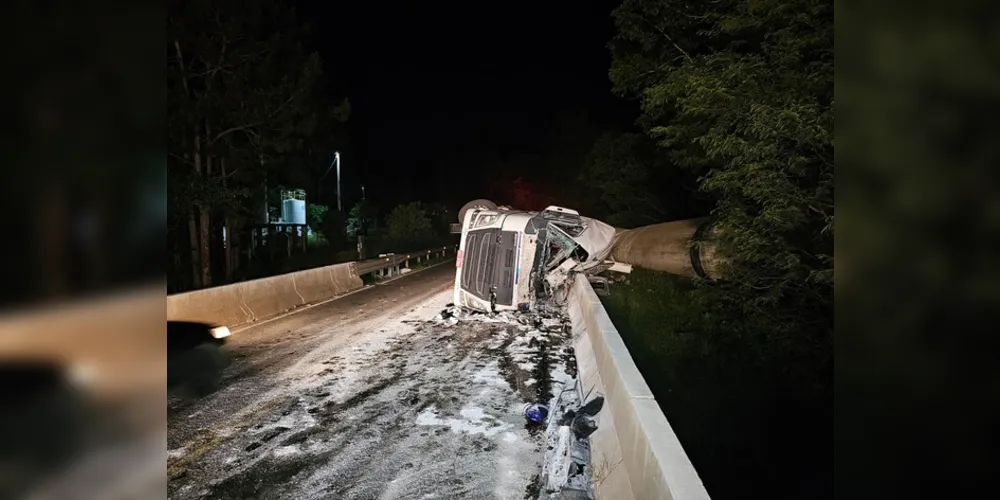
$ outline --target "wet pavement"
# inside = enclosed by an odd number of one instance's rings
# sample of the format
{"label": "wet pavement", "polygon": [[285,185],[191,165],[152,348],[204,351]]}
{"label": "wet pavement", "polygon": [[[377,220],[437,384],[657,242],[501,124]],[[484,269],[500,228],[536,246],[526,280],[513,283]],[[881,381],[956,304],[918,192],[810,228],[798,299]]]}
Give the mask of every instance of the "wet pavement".
{"label": "wet pavement", "polygon": [[446,264],[234,334],[230,349],[234,360],[219,391],[197,402],[170,401],[168,448],[169,497],[179,499],[525,499],[537,494],[545,443],[544,426],[528,426],[522,412],[525,403],[550,400],[574,374],[576,364],[569,343],[568,320],[560,315],[495,317],[480,315],[443,319],[440,313],[451,302],[455,268]]}

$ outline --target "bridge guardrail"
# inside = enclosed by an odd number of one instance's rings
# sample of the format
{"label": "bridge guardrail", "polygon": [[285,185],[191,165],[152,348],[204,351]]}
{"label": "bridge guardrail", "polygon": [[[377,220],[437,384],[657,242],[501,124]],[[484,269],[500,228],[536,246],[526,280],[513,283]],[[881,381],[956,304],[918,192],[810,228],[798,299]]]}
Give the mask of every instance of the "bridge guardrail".
{"label": "bridge guardrail", "polygon": [[711,500],[702,481],[634,362],[624,342],[585,275],[577,275],[569,292],[569,313],[573,327],[574,346],[579,369],[582,393],[592,396],[604,395],[606,403],[598,418],[598,428],[590,437],[591,464],[597,500],[631,500],[660,499],[683,500]]}
{"label": "bridge guardrail", "polygon": [[447,246],[437,247],[421,251],[387,255],[382,257],[360,261],[354,263],[356,273],[360,276],[380,272],[388,271],[388,276],[393,276],[401,273],[401,266],[408,267],[411,260],[419,262],[423,259],[428,259],[438,256],[445,257],[448,253],[457,251],[458,245],[445,245]]}

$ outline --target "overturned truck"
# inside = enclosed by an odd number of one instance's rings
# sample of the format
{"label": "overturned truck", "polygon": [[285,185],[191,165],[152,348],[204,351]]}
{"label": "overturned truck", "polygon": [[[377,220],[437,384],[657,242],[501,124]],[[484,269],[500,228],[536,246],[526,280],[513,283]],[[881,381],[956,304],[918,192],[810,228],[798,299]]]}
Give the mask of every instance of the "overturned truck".
{"label": "overturned truck", "polygon": [[452,232],[461,234],[456,266],[454,301],[457,306],[483,311],[533,310],[538,302],[546,300],[559,291],[573,273],[582,273],[593,276],[604,271],[630,272],[632,265],[682,275],[712,279],[719,278],[719,266],[711,244],[712,227],[707,219],[677,221],[631,229],[619,229],[598,220],[581,216],[577,211],[553,205],[540,212],[514,210],[508,207],[500,207],[488,200],[475,200],[465,205],[459,213],[459,224],[453,225]]}

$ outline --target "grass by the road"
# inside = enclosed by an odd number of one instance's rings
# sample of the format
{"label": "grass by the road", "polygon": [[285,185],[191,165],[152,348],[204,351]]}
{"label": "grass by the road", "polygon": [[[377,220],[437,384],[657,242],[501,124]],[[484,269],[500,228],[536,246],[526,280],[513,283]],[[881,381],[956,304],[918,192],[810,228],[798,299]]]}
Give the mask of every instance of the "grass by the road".
{"label": "grass by the road", "polygon": [[777,346],[764,347],[771,353],[762,358],[760,345],[753,346],[755,333],[729,319],[718,318],[696,300],[689,280],[671,275],[635,269],[626,283],[613,286],[611,296],[601,298],[630,352],[714,500],[742,498],[809,499],[832,498],[832,408],[826,374],[806,366],[789,366],[806,362]]}

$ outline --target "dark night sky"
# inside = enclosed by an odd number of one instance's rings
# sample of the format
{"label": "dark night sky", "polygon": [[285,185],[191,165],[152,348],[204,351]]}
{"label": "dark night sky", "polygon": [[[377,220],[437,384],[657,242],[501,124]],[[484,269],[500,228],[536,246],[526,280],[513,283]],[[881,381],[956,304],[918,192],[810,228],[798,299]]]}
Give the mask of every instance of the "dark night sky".
{"label": "dark night sky", "polygon": [[311,25],[314,44],[326,61],[325,69],[334,87],[330,92],[351,98],[351,148],[343,154],[344,196],[348,202],[354,197],[352,183],[364,181],[369,197],[386,205],[405,200],[448,201],[454,204],[487,194],[486,185],[495,174],[481,171],[481,165],[519,152],[542,152],[558,113],[583,109],[602,122],[630,122],[628,105],[613,97],[607,75],[611,59],[606,46],[614,32],[610,13],[617,1],[561,1],[499,2],[491,6],[482,2],[410,2],[402,3],[301,0],[294,2],[302,19]]}

